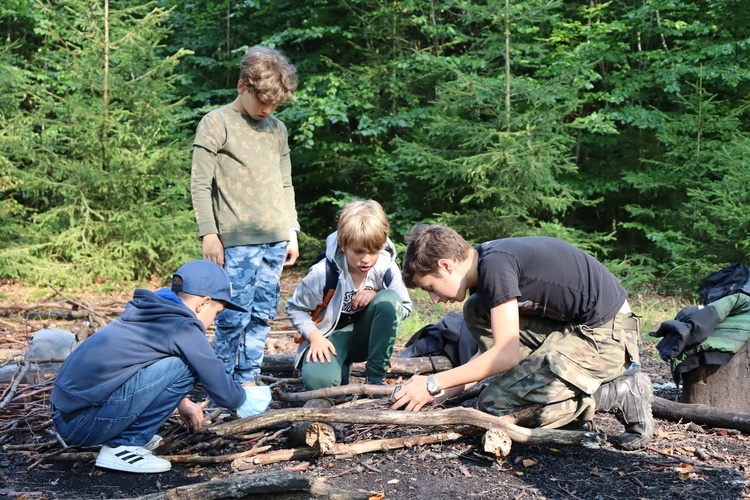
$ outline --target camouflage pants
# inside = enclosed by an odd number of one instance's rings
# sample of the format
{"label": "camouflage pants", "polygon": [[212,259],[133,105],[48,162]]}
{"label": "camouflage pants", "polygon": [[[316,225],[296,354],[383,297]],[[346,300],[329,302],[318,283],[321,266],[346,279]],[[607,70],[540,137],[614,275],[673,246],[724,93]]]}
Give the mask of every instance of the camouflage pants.
{"label": "camouflage pants", "polygon": [[232,301],[247,309],[248,313],[226,310],[217,315],[214,342],[214,349],[218,357],[224,362],[226,371],[238,382],[252,380],[259,373],[263,358],[266,340],[270,327],[269,321],[277,315],[280,291],[280,277],[286,254],[286,241],[277,243],[231,247],[225,249],[225,267],[229,274],[232,284]]}
{"label": "camouflage pants", "polygon": [[[514,412],[533,404],[542,405],[542,411],[520,424],[529,427],[559,428],[578,420],[593,420],[595,406],[592,395],[601,384],[615,379],[634,362],[639,362],[638,349],[639,337],[637,316],[624,312],[598,328],[563,323],[542,317],[520,316],[521,360],[518,365],[494,377],[478,399],[478,409],[499,416]],[[494,342],[490,325],[490,312],[476,296],[469,297],[464,307],[464,317],[468,328],[477,341],[482,352],[490,348]]]}

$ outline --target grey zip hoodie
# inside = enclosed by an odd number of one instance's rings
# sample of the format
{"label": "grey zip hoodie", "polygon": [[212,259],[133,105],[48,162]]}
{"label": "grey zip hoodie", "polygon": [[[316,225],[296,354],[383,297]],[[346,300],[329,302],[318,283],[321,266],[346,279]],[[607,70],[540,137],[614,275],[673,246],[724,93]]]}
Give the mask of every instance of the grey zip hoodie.
{"label": "grey zip hoodie", "polygon": [[[345,256],[337,241],[337,231],[326,237],[326,257],[312,266],[307,275],[298,286],[293,295],[287,302],[286,309],[290,319],[296,329],[305,339],[299,346],[294,367],[299,367],[304,353],[309,346],[308,335],[317,329],[326,337],[332,334],[341,314],[346,280],[349,274]],[[412,310],[412,303],[395,259],[397,254],[393,244],[389,238],[372,270],[376,291],[388,288],[397,292],[402,299],[403,309],[402,320],[408,317]],[[323,320],[317,325],[312,321],[311,313],[322,303],[326,279],[326,259],[333,261],[339,270],[338,283],[331,300],[326,308]],[[393,278],[388,287],[384,282],[384,276],[390,268]]]}

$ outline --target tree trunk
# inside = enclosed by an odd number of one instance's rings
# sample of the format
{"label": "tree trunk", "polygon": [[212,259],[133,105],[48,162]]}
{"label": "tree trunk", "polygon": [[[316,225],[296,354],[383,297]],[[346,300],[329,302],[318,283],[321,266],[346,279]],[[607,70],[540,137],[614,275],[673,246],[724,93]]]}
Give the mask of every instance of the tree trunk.
{"label": "tree trunk", "polygon": [[683,391],[682,398],[683,402],[738,412],[750,413],[750,391],[746,382],[750,379],[750,342],[742,350],[733,356],[729,363],[720,366],[714,365],[703,365],[683,375]]}

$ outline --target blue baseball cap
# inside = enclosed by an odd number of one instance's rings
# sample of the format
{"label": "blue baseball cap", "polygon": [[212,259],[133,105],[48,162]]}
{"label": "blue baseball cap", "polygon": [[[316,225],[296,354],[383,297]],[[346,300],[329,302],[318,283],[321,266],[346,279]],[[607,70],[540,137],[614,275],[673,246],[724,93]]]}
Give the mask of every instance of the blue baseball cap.
{"label": "blue baseball cap", "polygon": [[194,260],[183,265],[173,274],[171,290],[176,293],[181,292],[213,299],[224,303],[225,308],[241,312],[247,312],[246,309],[232,302],[232,288],[230,278],[226,270],[214,262],[207,260]]}

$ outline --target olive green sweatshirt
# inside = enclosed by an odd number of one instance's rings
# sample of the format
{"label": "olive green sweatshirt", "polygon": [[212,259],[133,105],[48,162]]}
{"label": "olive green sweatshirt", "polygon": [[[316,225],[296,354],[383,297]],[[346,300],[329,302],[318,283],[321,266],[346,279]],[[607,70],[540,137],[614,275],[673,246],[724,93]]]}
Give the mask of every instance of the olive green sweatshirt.
{"label": "olive green sweatshirt", "polygon": [[258,121],[233,109],[229,104],[205,114],[198,126],[194,143],[191,183],[191,195],[200,236],[217,233],[225,247],[260,244],[288,240],[291,227],[298,230],[298,225],[292,181],[287,129],[281,121],[272,116]]}

